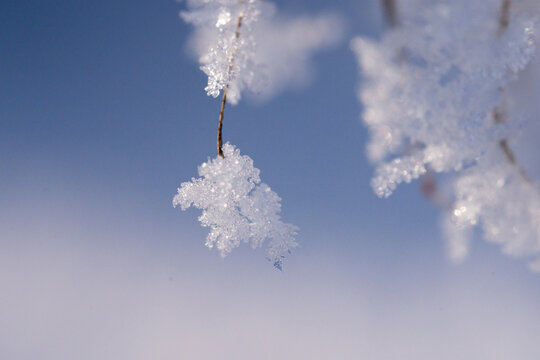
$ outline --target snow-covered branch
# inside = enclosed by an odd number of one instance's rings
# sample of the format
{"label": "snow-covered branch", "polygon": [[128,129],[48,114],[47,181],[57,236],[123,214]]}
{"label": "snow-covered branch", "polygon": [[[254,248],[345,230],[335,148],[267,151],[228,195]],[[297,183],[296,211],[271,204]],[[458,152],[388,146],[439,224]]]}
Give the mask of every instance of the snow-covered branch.
{"label": "snow-covered branch", "polygon": [[[187,22],[194,25],[195,29],[190,41],[191,47],[197,56],[202,69],[208,77],[207,93],[216,98],[224,88],[228,87],[227,101],[234,105],[238,103],[244,93],[265,98],[296,84],[305,82],[309,76],[311,59],[313,53],[336,44],[343,37],[343,21],[335,14],[327,13],[315,16],[304,16],[294,17],[279,15],[273,3],[258,0],[187,0],[188,11],[181,12],[181,17]],[[238,33],[238,21],[241,17],[241,28]]]}
{"label": "snow-covered branch", "polygon": [[468,235],[472,227],[481,224],[486,240],[501,244],[504,251],[512,255],[531,256],[540,255],[540,193],[518,162],[508,141],[518,133],[526,117],[505,119],[513,110],[505,89],[517,81],[519,75],[532,61],[535,54],[536,19],[530,12],[512,11],[510,0],[456,0],[450,1],[404,0],[399,2],[400,14],[399,28],[390,29],[379,43],[361,37],[352,41],[365,80],[358,94],[365,107],[363,118],[370,131],[371,139],[368,145],[368,157],[377,166],[372,185],[377,195],[387,198],[401,182],[410,182],[430,171],[455,175],[454,192],[455,202],[444,223],[445,233],[450,235],[449,244],[451,257],[460,260],[467,254]]}
{"label": "snow-covered branch", "polygon": [[225,108],[228,102],[235,106],[245,92],[264,96],[269,96],[291,84],[303,82],[308,78],[311,52],[336,43],[340,39],[342,32],[341,22],[337,16],[327,14],[316,17],[286,18],[276,18],[274,5],[260,0],[187,0],[187,11],[181,13],[182,18],[196,27],[191,43],[199,58],[200,67],[208,77],[208,83],[205,89],[208,95],[216,97],[223,92],[219,117],[217,143],[218,157],[201,165],[199,169],[200,178],[182,184],[173,202],[184,210],[192,205],[204,211],[199,218],[202,225],[212,228],[205,244],[209,247],[217,246],[223,257],[242,242],[249,242],[256,248],[269,238],[268,258],[281,270],[283,257],[298,244],[295,242],[296,226],[282,223],[279,216],[281,199],[267,185],[260,183],[259,170],[254,168],[252,160],[246,156],[240,156],[240,151],[228,143],[223,146],[222,133]]}

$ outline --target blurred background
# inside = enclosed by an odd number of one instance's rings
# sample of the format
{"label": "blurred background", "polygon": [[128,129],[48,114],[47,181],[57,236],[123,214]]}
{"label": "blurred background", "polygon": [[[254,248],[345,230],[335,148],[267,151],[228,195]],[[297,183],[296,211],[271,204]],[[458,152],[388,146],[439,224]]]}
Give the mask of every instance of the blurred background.
{"label": "blurred background", "polygon": [[[379,37],[384,28],[379,1],[311,0],[275,1],[281,15],[290,17],[331,12],[340,14],[345,31],[338,45],[315,54],[307,79],[266,101],[245,101],[227,109],[223,136],[252,158],[262,177],[282,198],[282,219],[300,227],[298,249],[286,260],[283,273],[275,270],[265,258],[264,250],[243,246],[224,259],[203,245],[208,230],[199,226],[196,209],[183,212],[172,207],[172,199],[180,183],[197,176],[197,166],[214,155],[219,101],[205,95],[206,78],[186,46],[192,29],[178,18],[186,4],[173,1],[35,1],[3,0],[0,4],[0,359],[237,359],[539,359],[540,350],[540,278],[528,270],[525,262],[502,255],[497,247],[476,239],[467,262],[455,267],[446,259],[444,242],[438,228],[438,211],[421,195],[418,183],[402,186],[389,200],[378,200],[368,185],[373,172],[363,153],[367,134],[360,120],[361,106],[355,97],[360,75],[348,41],[355,35]],[[534,166],[538,158],[529,155],[525,162]]]}

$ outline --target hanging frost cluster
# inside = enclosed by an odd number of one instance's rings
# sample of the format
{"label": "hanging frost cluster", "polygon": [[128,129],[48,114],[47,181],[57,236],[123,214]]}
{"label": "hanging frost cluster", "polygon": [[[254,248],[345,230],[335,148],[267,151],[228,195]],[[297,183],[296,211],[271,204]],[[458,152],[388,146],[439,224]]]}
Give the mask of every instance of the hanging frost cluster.
{"label": "hanging frost cluster", "polygon": [[242,90],[247,86],[257,90],[264,82],[263,73],[254,60],[255,42],[252,31],[252,26],[258,19],[264,4],[258,0],[188,0],[189,11],[181,13],[182,18],[187,22],[206,30],[206,35],[210,40],[199,60],[202,65],[201,68],[208,77],[208,84],[205,89],[210,96],[218,97],[222,90],[227,89],[229,103],[236,104],[240,99]]}
{"label": "hanging frost cluster", "polygon": [[[198,56],[201,68],[208,77],[207,94],[216,98],[223,90],[227,103],[237,104],[245,90],[255,94],[266,92],[263,96],[268,96],[292,83],[305,81],[308,72],[310,53],[324,46],[333,44],[340,38],[341,30],[337,17],[325,15],[315,18],[285,19],[272,19],[276,9],[271,3],[260,0],[187,0],[188,11],[182,12],[181,17],[196,28],[190,42]],[[258,169],[253,168],[253,162],[249,157],[243,156],[232,145],[226,144],[223,148],[224,158],[217,158],[202,165],[199,169],[200,178],[181,185],[172,203],[186,209],[192,205],[204,211],[199,219],[203,226],[212,228],[205,244],[209,247],[217,246],[223,257],[242,242],[249,242],[254,247],[259,247],[268,238],[268,257],[280,270],[284,256],[297,245],[295,241],[296,227],[282,223],[279,216],[281,199],[267,185],[260,182]]]}
{"label": "hanging frost cluster", "polygon": [[[534,184],[525,180],[519,170],[503,158],[500,148],[493,146],[477,165],[463,172],[454,182],[454,187],[456,200],[451,209],[445,216],[445,224],[444,228],[448,233],[450,255],[453,259],[460,260],[467,254],[469,234],[474,226],[481,224],[485,240],[502,245],[503,252],[515,256],[523,256],[540,255],[540,189]],[[540,271],[540,262],[537,260],[529,265],[536,271]]]}
{"label": "hanging frost cluster", "polygon": [[342,38],[343,32],[342,20],[336,14],[326,13],[315,16],[278,16],[276,8],[273,3],[260,0],[187,0],[188,11],[181,12],[182,20],[193,25],[195,30],[190,39],[191,48],[197,55],[201,68],[208,77],[207,94],[216,98],[222,90],[227,90],[227,101],[234,106],[246,92],[263,100],[279,92],[305,84],[311,76],[311,55],[316,51],[334,45]]}
{"label": "hanging frost cluster", "polygon": [[243,155],[232,145],[226,143],[223,147],[225,158],[218,157],[203,164],[198,168],[200,177],[189,182],[182,183],[173,201],[173,206],[179,206],[184,210],[192,206],[202,209],[202,215],[198,218],[202,225],[210,228],[206,243],[209,248],[216,246],[224,257],[243,242],[250,243],[253,248],[260,247],[265,240],[269,240],[267,251],[268,259],[280,270],[286,254],[297,245],[294,238],[297,230],[295,226],[283,223],[280,219],[281,199],[269,186],[261,182],[259,176],[260,170],[253,167],[253,162],[250,157]]}
{"label": "hanging frost cluster", "polygon": [[[519,131],[520,121],[517,117],[507,119],[511,106],[505,90],[531,61],[535,53],[535,17],[515,11],[509,13],[508,22],[501,26],[501,0],[404,0],[398,1],[401,25],[387,32],[379,43],[365,38],[354,39],[353,48],[357,53],[364,83],[359,92],[359,97],[365,108],[363,118],[372,136],[367,148],[368,158],[377,165],[372,185],[377,196],[387,197],[395,190],[398,184],[418,178],[428,171],[453,173],[456,177],[454,186],[455,201],[444,223],[445,231],[450,237],[450,255],[455,259],[462,259],[467,253],[468,234],[473,226],[481,224],[486,240],[501,244],[505,252],[514,255],[540,255],[540,200],[537,188],[504,153],[503,144]],[[513,0],[514,5],[521,1]]]}

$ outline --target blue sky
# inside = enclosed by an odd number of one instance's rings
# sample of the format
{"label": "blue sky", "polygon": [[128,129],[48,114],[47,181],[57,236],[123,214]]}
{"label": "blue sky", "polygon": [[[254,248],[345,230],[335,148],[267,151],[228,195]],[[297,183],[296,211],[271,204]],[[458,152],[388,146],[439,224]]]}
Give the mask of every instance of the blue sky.
{"label": "blue sky", "polygon": [[197,175],[197,166],[214,155],[219,100],[207,97],[203,89],[207,80],[185,47],[191,29],[177,17],[184,4],[171,1],[4,1],[0,4],[0,357],[7,359],[155,359],[268,359],[272,358],[413,359],[537,359],[540,354],[540,281],[522,262],[501,255],[499,249],[476,239],[469,259],[458,267],[447,262],[437,224],[437,211],[421,196],[417,183],[401,187],[389,200],[377,199],[368,185],[373,172],[363,153],[367,134],[360,121],[361,108],[355,94],[359,76],[349,41],[355,35],[379,36],[382,26],[375,1],[275,1],[280,11],[290,16],[331,11],[340,13],[347,27],[340,45],[315,55],[311,82],[303,88],[286,91],[264,103],[244,101],[227,110],[223,137],[254,159],[264,181],[283,198],[283,220],[301,227],[298,239],[301,245],[285,263],[285,272],[274,271],[261,249],[239,248],[224,260],[203,245],[207,230],[199,227],[197,210],[182,212],[170,203],[179,184]]}

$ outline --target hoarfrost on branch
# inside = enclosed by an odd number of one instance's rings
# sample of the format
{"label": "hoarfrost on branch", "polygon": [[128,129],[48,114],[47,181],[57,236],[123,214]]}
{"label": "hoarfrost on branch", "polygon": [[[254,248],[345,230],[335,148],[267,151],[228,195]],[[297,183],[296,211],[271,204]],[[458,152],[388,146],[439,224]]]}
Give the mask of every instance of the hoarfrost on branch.
{"label": "hoarfrost on branch", "polygon": [[200,178],[193,178],[191,182],[183,182],[173,200],[174,207],[179,206],[184,210],[192,206],[203,210],[199,220],[203,226],[211,228],[205,245],[210,248],[217,247],[223,257],[228,254],[242,242],[251,243],[253,248],[260,247],[265,240],[269,240],[267,251],[268,258],[276,268],[281,269],[284,257],[296,246],[295,237],[297,230],[295,226],[281,222],[279,214],[281,210],[280,197],[267,185],[261,182],[259,175],[259,169],[253,167],[253,162],[250,157],[243,155],[233,145],[226,143],[223,147],[225,158],[218,157],[202,164],[198,170]]}
{"label": "hoarfrost on branch", "polygon": [[236,104],[239,100],[242,89],[247,86],[255,86],[257,73],[253,58],[254,56],[255,43],[252,32],[252,25],[259,17],[262,4],[257,0],[216,0],[212,1],[192,0],[187,2],[191,11],[181,13],[182,18],[187,22],[206,30],[212,41],[200,58],[201,68],[208,77],[207,94],[214,97],[218,97],[221,91],[227,88],[229,103]]}
{"label": "hoarfrost on branch", "polygon": [[[217,98],[222,90],[227,89],[227,102],[235,106],[246,92],[260,98],[267,98],[282,90],[304,83],[309,79],[312,53],[335,44],[343,37],[343,24],[339,16],[329,13],[313,16],[289,17],[276,15],[277,11],[272,3],[259,0],[188,0],[187,4],[188,10],[181,13],[182,20],[195,26],[190,42],[198,58],[201,68],[208,77],[207,94]],[[242,25],[238,28],[240,16]]]}
{"label": "hoarfrost on branch", "polygon": [[[357,54],[364,82],[357,94],[364,106],[363,119],[370,132],[371,138],[367,147],[368,158],[377,166],[371,186],[379,197],[388,197],[400,183],[419,178],[427,172],[450,173],[455,176],[454,191],[455,201],[442,222],[444,231],[449,238],[449,254],[455,261],[466,257],[472,226],[481,225],[486,240],[501,244],[504,252],[516,256],[538,256],[540,252],[540,198],[538,186],[524,176],[522,169],[509,158],[508,139],[517,134],[526,117],[503,118],[513,111],[506,89],[533,59],[536,49],[535,41],[537,20],[530,12],[511,11],[501,26],[501,0],[403,0],[399,2],[400,25],[388,31],[379,42],[366,38],[356,38],[351,45]],[[531,268],[539,270],[538,261],[531,263]],[[513,0],[515,6],[523,1]]]}

